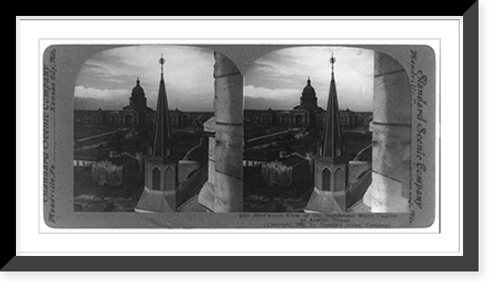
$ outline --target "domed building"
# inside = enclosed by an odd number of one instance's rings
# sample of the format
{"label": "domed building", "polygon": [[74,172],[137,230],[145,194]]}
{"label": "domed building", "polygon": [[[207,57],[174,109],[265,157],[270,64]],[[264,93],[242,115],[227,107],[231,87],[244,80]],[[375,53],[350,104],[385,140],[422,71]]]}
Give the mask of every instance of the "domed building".
{"label": "domed building", "polygon": [[[294,128],[312,128],[310,127],[321,129],[323,125],[326,114],[326,111],[322,108],[318,106],[318,99],[310,78],[308,78],[305,86],[302,91],[300,98],[300,104],[287,111],[285,110],[277,110],[269,109],[265,111],[253,110],[247,110],[245,115],[252,116],[253,119],[258,121],[260,125],[285,127]],[[343,129],[350,129],[358,125],[363,125],[365,119],[364,116],[371,115],[371,112],[361,113],[356,113],[347,109],[343,110],[340,110],[340,122]]]}
{"label": "domed building", "polygon": [[[127,127],[131,127],[135,128],[145,135],[147,135],[153,125],[156,111],[147,106],[147,98],[144,90],[141,85],[139,78],[137,78],[135,87],[132,90],[129,99],[129,104],[123,107],[122,110],[111,110],[85,111],[85,113],[79,113],[80,119],[88,122],[93,125]],[[174,110],[168,110],[171,112],[169,117],[172,128],[182,128],[185,124],[185,114],[176,109]],[[83,116],[89,116],[87,117],[80,118]]]}
{"label": "domed building", "polygon": [[140,81],[137,77],[136,85],[132,90],[131,96],[129,99],[129,105],[123,107],[123,110],[130,110],[143,111],[147,109],[151,110],[151,108],[147,107],[147,101],[144,90],[140,85]]}
{"label": "domed building", "polygon": [[308,78],[307,83],[302,92],[302,94],[300,98],[300,105],[294,107],[294,109],[315,110],[319,110],[317,109],[324,111],[323,109],[317,106],[317,99],[315,89],[312,87],[310,78]]}
{"label": "domed building", "polygon": [[314,127],[322,125],[325,114],[325,110],[318,106],[317,103],[318,98],[317,98],[315,89],[311,84],[310,78],[308,78],[306,86],[303,88],[302,93],[300,99],[300,105],[295,106],[292,110],[288,111],[281,111],[276,113],[276,117],[277,125],[281,126],[294,127]]}
{"label": "domed building", "polygon": [[[132,90],[131,95],[129,99],[129,105],[125,106],[121,114],[124,120],[123,123],[124,126],[131,126],[136,127],[141,130],[146,130],[151,123],[154,116],[154,112],[151,108],[147,106],[147,99],[143,88],[141,87],[139,78],[137,78],[136,85]],[[147,131],[145,131],[146,136]]]}

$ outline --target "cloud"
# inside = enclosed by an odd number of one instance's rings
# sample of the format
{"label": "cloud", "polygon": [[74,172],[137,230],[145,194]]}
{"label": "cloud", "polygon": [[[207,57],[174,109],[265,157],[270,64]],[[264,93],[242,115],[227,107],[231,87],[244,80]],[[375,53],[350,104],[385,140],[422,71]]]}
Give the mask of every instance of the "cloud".
{"label": "cloud", "polygon": [[74,110],[96,110],[100,109],[107,110],[121,110],[125,106],[123,101],[117,99],[113,100],[107,100],[91,98],[84,98],[74,97]]}
{"label": "cloud", "polygon": [[106,89],[98,89],[91,87],[85,87],[80,85],[75,87],[74,96],[77,97],[84,98],[107,99],[122,99],[126,102],[130,94],[130,90],[122,89],[112,89],[114,90]]}
{"label": "cloud", "polygon": [[246,97],[257,98],[262,98],[280,100],[288,100],[293,97],[294,97],[298,100],[300,96],[300,89],[273,89],[262,87],[256,87],[252,85],[247,85],[244,89],[244,93]]}
{"label": "cloud", "polygon": [[[146,94],[148,106],[155,109],[160,76],[160,67],[158,63],[161,53],[167,60],[164,74],[170,107],[187,111],[203,109],[212,110],[214,91],[213,69],[214,63],[213,51],[193,47],[179,46],[148,46],[121,47],[103,51],[90,58],[81,68],[75,89],[75,96],[85,98],[90,108],[92,100],[115,101],[125,107],[138,77]],[[328,93],[331,74],[329,59],[333,51],[337,60],[335,64],[335,76],[340,103],[344,107],[361,108],[370,107],[373,99],[373,51],[353,48],[335,47],[300,47],[278,50],[259,58],[245,75],[245,96],[250,105],[262,107],[268,104],[275,108],[288,109],[300,103],[300,96],[309,76],[316,91],[319,106],[326,107],[326,98]]]}
{"label": "cloud", "polygon": [[160,78],[160,67],[158,60],[162,54],[166,61],[164,68],[164,76],[169,101],[169,105],[187,110],[203,108],[210,108],[204,105],[211,105],[214,96],[213,73],[213,66],[214,62],[213,51],[194,47],[176,46],[159,46],[150,45],[146,46],[132,46],[116,48],[100,52],[84,63],[77,78],[75,90],[75,96],[99,99],[123,98],[126,105],[132,90],[136,85],[136,79],[139,78],[141,86],[144,89],[149,106],[155,108]]}
{"label": "cloud", "polygon": [[329,61],[333,53],[336,59],[335,68],[335,80],[341,106],[356,109],[368,109],[372,108],[373,94],[373,50],[345,47],[325,46],[323,47],[300,47],[288,48],[274,51],[256,60],[245,76],[245,95],[251,97],[260,97],[268,99],[274,98],[279,100],[292,99],[298,103],[301,91],[306,84],[307,77],[309,77],[316,92],[319,106],[326,107],[327,99],[331,77],[331,65]]}
{"label": "cloud", "polygon": [[271,108],[275,110],[279,109],[280,110],[289,110],[300,103],[296,100],[280,100],[258,97],[250,97],[246,96],[245,99],[244,109],[265,110]]}

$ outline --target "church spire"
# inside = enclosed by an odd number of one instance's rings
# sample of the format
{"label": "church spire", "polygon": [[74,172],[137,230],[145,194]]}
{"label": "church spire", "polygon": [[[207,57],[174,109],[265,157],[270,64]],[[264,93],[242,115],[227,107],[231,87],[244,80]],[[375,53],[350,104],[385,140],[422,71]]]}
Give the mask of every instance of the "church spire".
{"label": "church spire", "polygon": [[336,158],[344,155],[344,150],[343,139],[341,130],[339,106],[334,75],[334,64],[337,60],[332,56],[330,59],[332,73],[331,74],[331,79],[326,114],[322,138],[322,142],[320,155],[323,157],[329,157]]}
{"label": "church spire", "polygon": [[334,74],[334,64],[336,60],[333,56],[330,59],[332,72],[326,113],[319,156],[315,157],[314,178],[315,185],[312,193],[304,212],[339,213],[345,213],[351,204],[346,196],[349,179],[349,162],[348,158],[344,156],[344,147],[340,121],[340,114]]}
{"label": "church spire", "polygon": [[164,59],[162,54],[159,60],[161,68],[161,72],[156,113],[151,142],[149,155],[155,157],[170,157],[172,154],[171,133],[170,131],[169,112],[167,96],[165,83],[163,73],[163,67],[166,60]]}

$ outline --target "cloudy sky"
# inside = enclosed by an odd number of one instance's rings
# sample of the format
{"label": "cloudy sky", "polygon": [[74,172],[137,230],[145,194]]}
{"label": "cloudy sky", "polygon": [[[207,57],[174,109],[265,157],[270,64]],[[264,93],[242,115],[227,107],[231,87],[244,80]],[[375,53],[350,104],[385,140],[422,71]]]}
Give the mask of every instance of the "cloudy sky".
{"label": "cloudy sky", "polygon": [[158,92],[160,76],[160,66],[158,62],[162,53],[166,61],[164,66],[165,74],[165,79],[170,108],[186,111],[203,111],[211,109],[213,104],[213,66],[214,60],[213,51],[190,47],[140,46],[124,47],[103,51],[85,62],[78,76],[75,89],[75,97],[80,98],[74,108],[95,109],[99,107],[103,109],[119,109],[128,104],[129,98],[138,78],[146,94],[148,106],[155,110]]}
{"label": "cloudy sky", "polygon": [[[160,70],[158,60],[163,52],[165,60],[165,77],[170,108],[185,111],[212,111],[213,99],[213,51],[191,47],[135,46],[108,50],[97,54],[85,62],[78,76],[75,89],[75,109],[119,109],[128,104],[128,99],[138,77],[146,93],[148,105],[155,110],[159,84]],[[317,94],[319,106],[325,108],[331,73],[331,66],[329,62],[332,52],[337,60],[335,64],[335,75],[340,107],[358,111],[371,111],[373,98],[373,52],[369,50],[337,47],[300,47],[275,51],[256,60],[254,65],[245,75],[245,107],[249,109],[290,109],[300,103],[300,96],[309,76]]]}
{"label": "cloudy sky", "polygon": [[[358,111],[371,111],[373,99],[373,51],[353,48],[337,47],[299,47],[275,51],[255,61],[255,64],[245,76],[246,85],[245,94],[249,98],[246,102],[247,106],[257,107],[266,100],[276,108],[288,109],[300,103],[301,94],[309,76],[318,98],[318,105],[326,109],[328,94],[331,76],[331,65],[329,61],[333,52],[336,61],[334,72],[340,107]],[[251,98],[258,99],[259,103],[253,102]]]}

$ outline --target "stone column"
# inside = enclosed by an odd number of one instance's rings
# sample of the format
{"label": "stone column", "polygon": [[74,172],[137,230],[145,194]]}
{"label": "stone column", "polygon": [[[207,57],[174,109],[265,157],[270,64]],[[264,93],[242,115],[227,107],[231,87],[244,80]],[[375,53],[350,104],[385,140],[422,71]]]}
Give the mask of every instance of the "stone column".
{"label": "stone column", "polygon": [[364,202],[371,206],[372,212],[408,212],[410,165],[411,131],[411,102],[409,78],[403,67],[392,58],[382,53],[375,52],[374,73],[374,116],[372,125],[373,133],[373,147],[372,184],[367,195],[372,197]]}
{"label": "stone column", "polygon": [[216,180],[215,163],[215,117],[212,117],[203,124],[204,130],[204,137],[208,140],[206,146],[208,150],[208,159],[206,163],[208,164],[208,173],[207,180],[200,191],[198,198],[200,204],[210,208],[213,206],[215,187]]}
{"label": "stone column", "polygon": [[215,168],[213,190],[211,196],[205,196],[200,193],[200,202],[214,212],[241,212],[243,209],[243,77],[238,69],[231,60],[219,53],[214,52],[215,62],[214,68],[215,88],[214,109],[215,117],[215,145],[211,145],[214,149]]}

